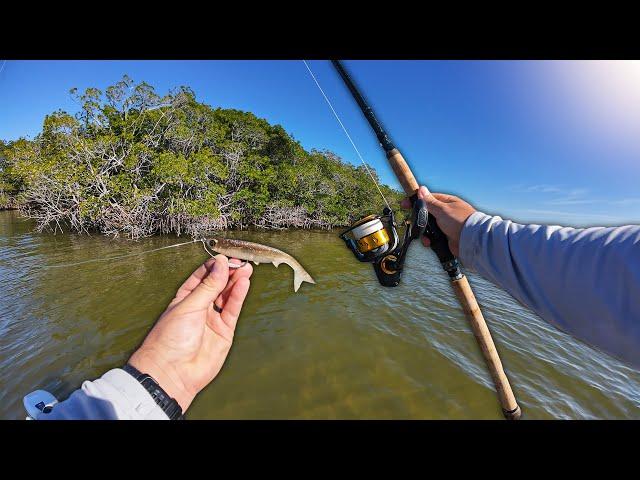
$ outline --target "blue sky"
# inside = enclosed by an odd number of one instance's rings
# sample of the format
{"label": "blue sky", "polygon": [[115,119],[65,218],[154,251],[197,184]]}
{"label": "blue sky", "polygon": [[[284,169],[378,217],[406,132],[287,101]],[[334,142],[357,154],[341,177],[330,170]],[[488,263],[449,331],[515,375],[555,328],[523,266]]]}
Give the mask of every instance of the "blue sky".
{"label": "blue sky", "polygon": [[[483,211],[523,222],[539,222],[566,225],[610,225],[640,222],[640,62],[490,61],[348,61],[344,62],[389,133],[411,165],[417,178],[432,190],[458,194]],[[5,140],[38,134],[44,115],[59,108],[74,113],[78,107],[68,95],[69,88],[93,86],[104,89],[127,74],[137,81],[148,81],[160,94],[175,86],[190,85],[200,100],[211,105],[251,111],[273,123],[279,123],[307,148],[329,149],[354,164],[360,162],[301,61],[0,61],[0,138]],[[375,167],[385,184],[397,184],[376,139],[329,62],[317,60],[308,62],[337,110],[366,161]]]}

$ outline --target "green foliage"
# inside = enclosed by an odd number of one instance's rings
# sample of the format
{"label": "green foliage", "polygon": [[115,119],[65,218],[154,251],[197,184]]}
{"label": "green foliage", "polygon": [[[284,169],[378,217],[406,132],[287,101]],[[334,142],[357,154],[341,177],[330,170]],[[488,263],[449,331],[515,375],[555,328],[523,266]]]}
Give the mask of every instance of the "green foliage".
{"label": "green foliage", "polygon": [[[308,152],[279,125],[272,125],[250,113],[232,109],[212,108],[197,101],[194,92],[185,86],[162,98],[146,83],[136,84],[127,76],[104,92],[91,87],[80,95],[75,88],[70,92],[82,105],[75,117],[59,110],[45,117],[41,133],[32,141],[0,142],[0,199],[9,196],[20,203],[26,213],[38,219],[42,228],[51,223],[70,225],[75,230],[97,230],[105,233],[138,236],[171,231],[198,234],[204,229],[243,227],[254,225],[266,227],[329,227],[347,225],[362,215],[382,211],[383,201],[363,166],[353,166],[327,151]],[[384,185],[383,190],[389,201],[398,204],[401,194]]]}

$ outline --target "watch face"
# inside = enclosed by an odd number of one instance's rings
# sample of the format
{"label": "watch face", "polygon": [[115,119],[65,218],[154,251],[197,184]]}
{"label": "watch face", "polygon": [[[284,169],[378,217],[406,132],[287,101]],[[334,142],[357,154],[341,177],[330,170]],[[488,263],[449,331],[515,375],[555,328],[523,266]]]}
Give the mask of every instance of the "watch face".
{"label": "watch face", "polygon": [[146,387],[149,386],[153,387],[157,387],[159,385],[158,384],[152,377],[148,376],[147,376],[141,380],[140,381],[141,384]]}
{"label": "watch face", "polygon": [[166,394],[155,380],[150,375],[141,373],[128,365],[124,368],[132,374],[151,396],[156,404],[165,412],[170,420],[183,419],[182,410],[177,401]]}

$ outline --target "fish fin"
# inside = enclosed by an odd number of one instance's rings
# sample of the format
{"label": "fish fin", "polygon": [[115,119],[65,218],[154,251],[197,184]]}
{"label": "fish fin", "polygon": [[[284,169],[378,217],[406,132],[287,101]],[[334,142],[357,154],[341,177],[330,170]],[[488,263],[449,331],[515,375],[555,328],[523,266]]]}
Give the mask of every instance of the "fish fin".
{"label": "fish fin", "polygon": [[311,276],[303,269],[294,268],[294,292],[297,292],[300,287],[302,282],[307,282],[315,285],[315,282]]}
{"label": "fish fin", "polygon": [[255,261],[253,262],[255,265],[259,265],[259,262]]}
{"label": "fish fin", "polygon": [[284,263],[280,260],[274,260],[272,261],[273,265],[277,268],[281,263]]}

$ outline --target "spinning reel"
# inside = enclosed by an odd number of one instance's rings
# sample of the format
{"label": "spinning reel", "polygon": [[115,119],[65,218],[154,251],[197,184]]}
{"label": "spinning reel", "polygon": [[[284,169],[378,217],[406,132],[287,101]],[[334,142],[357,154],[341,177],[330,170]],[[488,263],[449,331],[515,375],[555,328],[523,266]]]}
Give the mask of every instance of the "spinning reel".
{"label": "spinning reel", "polygon": [[370,215],[356,222],[340,236],[359,261],[372,263],[379,282],[384,286],[394,287],[399,284],[407,250],[412,240],[421,237],[428,225],[428,214],[426,201],[416,198],[413,202],[412,214],[404,222],[406,227],[402,242],[400,243],[393,211],[386,206],[382,216]]}

